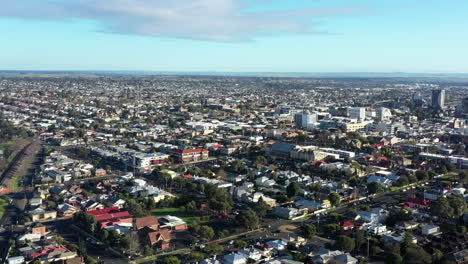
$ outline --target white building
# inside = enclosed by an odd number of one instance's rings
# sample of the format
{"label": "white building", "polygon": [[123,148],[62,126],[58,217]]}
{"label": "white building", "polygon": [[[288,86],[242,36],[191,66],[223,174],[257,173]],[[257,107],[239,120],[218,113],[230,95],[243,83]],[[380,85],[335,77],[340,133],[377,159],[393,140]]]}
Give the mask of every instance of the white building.
{"label": "white building", "polygon": [[389,120],[392,116],[390,109],[382,107],[381,107],[377,109],[377,114],[376,112],[377,118],[380,122],[381,121]]}
{"label": "white building", "polygon": [[357,119],[361,121],[365,119],[366,115],[366,112],[364,107],[350,107],[347,109],[347,113],[349,117],[353,119]]}
{"label": "white building", "polygon": [[297,128],[306,129],[307,129],[313,126],[317,121],[317,114],[315,113],[310,113],[306,111],[304,112],[295,114],[294,119],[295,124]]}

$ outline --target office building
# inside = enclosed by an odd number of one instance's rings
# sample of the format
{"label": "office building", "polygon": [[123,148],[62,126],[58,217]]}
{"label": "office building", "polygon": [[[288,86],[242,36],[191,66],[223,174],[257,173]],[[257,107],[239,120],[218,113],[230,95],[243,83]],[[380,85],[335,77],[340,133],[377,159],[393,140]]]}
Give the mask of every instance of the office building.
{"label": "office building", "polygon": [[442,109],[446,106],[444,106],[445,100],[445,90],[433,90],[432,93],[432,107],[435,109]]}
{"label": "office building", "polygon": [[347,109],[347,113],[349,117],[353,119],[357,119],[361,121],[365,119],[366,113],[365,108],[363,107],[350,107]]}
{"label": "office building", "polygon": [[295,124],[297,128],[306,129],[310,127],[315,123],[317,122],[317,114],[315,113],[310,113],[306,111],[304,112],[295,114],[294,119]]}

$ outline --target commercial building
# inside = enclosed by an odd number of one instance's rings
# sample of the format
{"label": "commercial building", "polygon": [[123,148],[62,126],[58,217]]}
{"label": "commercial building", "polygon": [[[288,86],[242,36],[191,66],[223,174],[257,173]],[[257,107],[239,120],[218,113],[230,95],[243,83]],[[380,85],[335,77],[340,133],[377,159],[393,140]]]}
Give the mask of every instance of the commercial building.
{"label": "commercial building", "polygon": [[432,104],[431,104],[434,109],[443,109],[445,106],[445,90],[432,90]]}
{"label": "commercial building", "polygon": [[317,114],[315,113],[310,113],[307,111],[304,112],[295,114],[294,117],[295,126],[298,128],[305,129],[307,129],[317,122]]}
{"label": "commercial building", "polygon": [[207,149],[199,148],[195,148],[193,149],[173,149],[171,152],[171,156],[173,156],[177,161],[182,163],[198,161],[208,159],[209,157],[209,152]]}
{"label": "commercial building", "polygon": [[366,112],[364,107],[350,107],[348,108],[347,109],[347,113],[349,117],[353,119],[364,120],[366,115]]}

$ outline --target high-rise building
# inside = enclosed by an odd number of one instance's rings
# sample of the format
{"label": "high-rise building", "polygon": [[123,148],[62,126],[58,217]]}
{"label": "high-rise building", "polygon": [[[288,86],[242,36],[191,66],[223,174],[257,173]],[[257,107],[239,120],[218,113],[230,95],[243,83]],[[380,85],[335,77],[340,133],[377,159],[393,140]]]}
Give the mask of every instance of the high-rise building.
{"label": "high-rise building", "polygon": [[432,107],[435,109],[442,109],[446,106],[444,104],[445,102],[445,90],[432,90]]}
{"label": "high-rise building", "polygon": [[295,125],[297,128],[306,129],[310,127],[313,124],[317,122],[317,114],[315,113],[310,113],[306,111],[304,112],[295,114],[294,119]]}
{"label": "high-rise building", "polygon": [[468,113],[468,97],[467,97],[463,99],[462,104],[463,113]]}
{"label": "high-rise building", "polygon": [[365,119],[366,113],[365,108],[363,107],[349,107],[347,110],[348,116],[351,118],[361,120],[361,121]]}

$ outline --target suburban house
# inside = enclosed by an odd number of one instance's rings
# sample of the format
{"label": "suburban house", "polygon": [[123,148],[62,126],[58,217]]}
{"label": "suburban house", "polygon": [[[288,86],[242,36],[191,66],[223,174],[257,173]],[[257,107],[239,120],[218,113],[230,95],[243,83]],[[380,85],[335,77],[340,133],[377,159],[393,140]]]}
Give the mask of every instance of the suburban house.
{"label": "suburban house", "polygon": [[95,217],[96,221],[100,224],[101,228],[105,228],[123,224],[126,225],[132,225],[133,223],[133,219],[129,212],[127,211],[121,212],[119,208],[117,207],[110,207],[112,208],[101,209],[89,211],[86,213]]}

